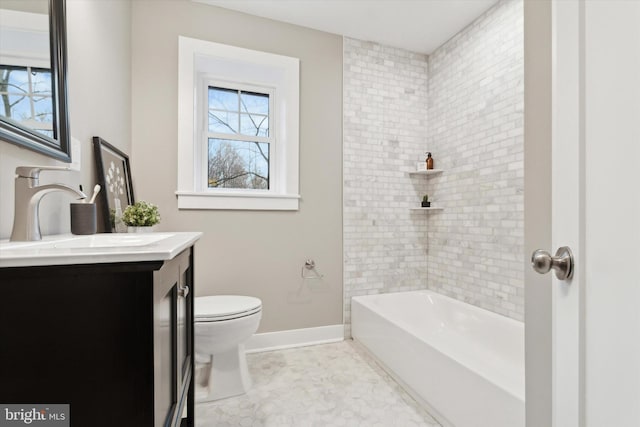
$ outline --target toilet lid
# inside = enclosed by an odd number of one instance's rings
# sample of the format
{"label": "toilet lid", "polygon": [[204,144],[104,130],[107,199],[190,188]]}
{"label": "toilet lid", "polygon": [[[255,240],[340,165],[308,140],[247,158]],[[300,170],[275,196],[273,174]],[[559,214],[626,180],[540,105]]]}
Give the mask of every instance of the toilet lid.
{"label": "toilet lid", "polygon": [[195,320],[205,321],[226,320],[246,316],[261,311],[261,300],[254,297],[230,295],[215,295],[217,296],[196,297],[194,303],[194,314]]}

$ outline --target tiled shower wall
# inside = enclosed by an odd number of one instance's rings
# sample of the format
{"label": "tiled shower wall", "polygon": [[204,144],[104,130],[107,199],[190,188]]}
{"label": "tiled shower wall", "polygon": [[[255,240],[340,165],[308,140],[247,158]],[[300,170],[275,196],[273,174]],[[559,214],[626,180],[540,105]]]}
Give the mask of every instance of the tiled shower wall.
{"label": "tiled shower wall", "polygon": [[[352,296],[428,288],[519,320],[523,319],[523,21],[522,0],[503,0],[429,56],[351,39],[344,38],[344,123],[343,127],[344,187],[344,303],[346,336],[350,336],[350,300]],[[407,175],[425,150],[433,151],[436,168],[445,170],[442,174],[429,178]],[[408,210],[418,204],[423,193],[429,194],[434,206],[444,207],[444,211],[431,213]]]}
{"label": "tiled shower wall", "polygon": [[413,170],[426,144],[427,118],[427,63],[425,55],[352,39],[344,38],[343,159],[344,287],[345,335],[350,336],[350,308],[352,296],[410,290],[426,288],[427,262],[426,246],[427,218],[425,212],[409,211],[410,207],[418,206],[426,189],[426,180],[408,176],[407,171]]}
{"label": "tiled shower wall", "polygon": [[428,288],[518,320],[524,317],[524,235],[523,92],[523,0],[507,0],[499,3],[429,56],[428,149],[433,152],[436,168],[444,169],[443,173],[431,179],[429,184],[434,203],[446,209],[441,213],[430,216],[428,227]]}

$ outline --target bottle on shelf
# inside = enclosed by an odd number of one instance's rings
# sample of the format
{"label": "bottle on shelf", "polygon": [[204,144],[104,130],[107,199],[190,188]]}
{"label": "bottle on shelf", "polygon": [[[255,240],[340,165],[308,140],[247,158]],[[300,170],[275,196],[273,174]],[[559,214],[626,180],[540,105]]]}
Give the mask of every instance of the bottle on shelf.
{"label": "bottle on shelf", "polygon": [[433,169],[434,168],[434,164],[431,152],[428,152],[427,155],[426,162],[426,166],[427,170]]}

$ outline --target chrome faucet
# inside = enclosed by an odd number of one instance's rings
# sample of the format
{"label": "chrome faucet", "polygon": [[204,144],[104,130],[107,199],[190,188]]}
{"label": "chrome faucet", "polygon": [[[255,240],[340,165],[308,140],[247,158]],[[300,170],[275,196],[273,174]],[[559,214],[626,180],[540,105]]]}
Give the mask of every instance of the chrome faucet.
{"label": "chrome faucet", "polygon": [[41,240],[40,226],[39,221],[39,204],[43,196],[51,192],[58,191],[66,191],[78,196],[78,199],[85,199],[87,196],[82,192],[62,184],[53,184],[39,185],[39,175],[42,170],[53,170],[66,171],[71,170],[67,167],[41,166],[22,166],[16,168],[15,189],[15,199],[14,220],[12,233],[10,239],[12,241],[34,241]]}

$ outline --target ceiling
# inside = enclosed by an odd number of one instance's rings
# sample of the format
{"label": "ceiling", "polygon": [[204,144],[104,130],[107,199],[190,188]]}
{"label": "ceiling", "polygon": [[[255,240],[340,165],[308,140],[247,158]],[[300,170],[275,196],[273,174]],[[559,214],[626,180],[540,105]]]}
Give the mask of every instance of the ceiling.
{"label": "ceiling", "polygon": [[429,54],[491,7],[498,0],[193,0],[195,1],[319,30],[423,53]]}

